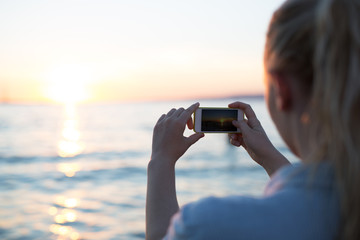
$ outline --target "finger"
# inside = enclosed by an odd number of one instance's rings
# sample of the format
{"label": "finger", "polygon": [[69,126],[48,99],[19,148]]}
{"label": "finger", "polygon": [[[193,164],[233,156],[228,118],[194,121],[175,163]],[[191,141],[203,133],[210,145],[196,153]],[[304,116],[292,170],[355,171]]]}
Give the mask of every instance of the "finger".
{"label": "finger", "polygon": [[238,138],[237,134],[233,133],[230,133],[228,134],[229,140],[234,139],[232,140],[237,140]]}
{"label": "finger", "polygon": [[177,110],[174,108],[172,108],[167,114],[168,117],[172,116],[175,112]]}
{"label": "finger", "polygon": [[194,127],[193,118],[192,120],[191,116],[187,122],[187,125],[189,129],[193,129]]}
{"label": "finger", "polygon": [[240,145],[242,144],[238,141],[233,139],[230,139],[230,143],[235,146],[238,147],[242,146]]}
{"label": "finger", "polygon": [[182,112],[181,116],[178,117],[185,123],[188,122],[189,118],[191,118],[191,116],[199,106],[199,103],[196,103],[194,104],[189,107],[184,111]]}
{"label": "finger", "polygon": [[184,108],[180,108],[178,109],[174,112],[174,116],[175,116],[179,117],[182,113],[182,112],[186,110]]}
{"label": "finger", "polygon": [[257,118],[255,113],[250,105],[242,102],[236,102],[229,104],[229,108],[238,108],[244,111],[245,114],[248,119],[255,118]]}
{"label": "finger", "polygon": [[250,127],[245,120],[243,120],[237,121],[235,120],[232,122],[234,126],[240,129],[241,133],[245,135],[249,134],[249,133],[251,129]]}
{"label": "finger", "polygon": [[242,145],[242,134],[240,133],[241,134],[237,134],[231,133],[233,134],[229,134],[229,140],[231,144],[238,147]]}
{"label": "finger", "polygon": [[195,143],[201,138],[205,136],[204,133],[196,133],[194,134],[193,134],[187,138],[187,140],[189,144],[189,146],[193,145]]}
{"label": "finger", "polygon": [[249,121],[249,125],[253,128],[260,126],[261,126],[261,124],[251,106],[248,104],[241,102],[235,102],[228,105],[230,106],[228,107],[233,108],[238,108],[244,111],[244,113],[246,117]]}
{"label": "finger", "polygon": [[166,116],[166,114],[162,114],[160,118],[158,120],[156,124],[157,124],[163,120]]}

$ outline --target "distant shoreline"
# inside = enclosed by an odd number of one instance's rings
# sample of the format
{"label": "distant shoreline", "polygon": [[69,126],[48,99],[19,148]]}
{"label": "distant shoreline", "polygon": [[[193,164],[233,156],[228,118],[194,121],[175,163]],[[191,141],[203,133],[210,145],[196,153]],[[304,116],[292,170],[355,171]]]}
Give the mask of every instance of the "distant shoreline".
{"label": "distant shoreline", "polygon": [[[148,103],[174,102],[185,101],[200,101],[215,100],[238,99],[264,99],[264,94],[247,94],[241,95],[235,95],[211,97],[188,98],[180,99],[162,99],[148,100],[144,99],[136,100],[129,100],[107,101],[90,101],[88,102],[74,103],[79,106],[84,105],[98,105],[115,104]],[[20,101],[0,101],[0,106],[18,105],[27,106],[25,105],[50,106],[60,106],[65,105],[64,103],[48,102],[44,102],[30,101],[26,102]]]}

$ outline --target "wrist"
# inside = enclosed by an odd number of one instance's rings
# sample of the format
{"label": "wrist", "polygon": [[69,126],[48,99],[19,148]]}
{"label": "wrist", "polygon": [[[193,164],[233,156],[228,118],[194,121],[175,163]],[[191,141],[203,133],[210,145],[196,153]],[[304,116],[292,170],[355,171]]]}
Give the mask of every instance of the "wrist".
{"label": "wrist", "polygon": [[264,161],[262,161],[262,166],[266,171],[271,178],[272,173],[273,174],[282,167],[286,165],[290,164],[290,163],[279,151],[275,149],[275,151],[267,156],[266,157]]}
{"label": "wrist", "polygon": [[152,156],[148,164],[148,171],[154,171],[165,170],[167,171],[175,168],[175,162],[177,161],[169,161],[168,159],[158,158]]}

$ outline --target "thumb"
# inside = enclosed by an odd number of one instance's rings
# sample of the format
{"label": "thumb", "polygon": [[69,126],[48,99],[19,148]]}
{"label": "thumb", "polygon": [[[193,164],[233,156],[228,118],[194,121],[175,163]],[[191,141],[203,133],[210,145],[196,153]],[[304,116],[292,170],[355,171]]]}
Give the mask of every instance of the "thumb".
{"label": "thumb", "polygon": [[196,133],[194,134],[193,134],[187,138],[187,140],[189,144],[189,146],[190,146],[197,142],[200,138],[204,137],[204,133]]}
{"label": "thumb", "polygon": [[238,121],[234,120],[233,123],[233,125],[240,129],[241,133],[243,133],[245,136],[251,129],[245,120],[240,120]]}

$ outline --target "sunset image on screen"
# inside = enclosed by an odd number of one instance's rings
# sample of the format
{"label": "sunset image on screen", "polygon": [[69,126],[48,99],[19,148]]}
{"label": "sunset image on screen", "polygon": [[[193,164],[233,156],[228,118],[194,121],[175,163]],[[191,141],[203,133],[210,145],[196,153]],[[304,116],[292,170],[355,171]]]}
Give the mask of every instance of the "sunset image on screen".
{"label": "sunset image on screen", "polygon": [[201,131],[208,132],[233,132],[237,131],[237,128],[231,122],[238,119],[238,111],[236,110],[225,110],[203,109],[202,112],[201,127]]}

